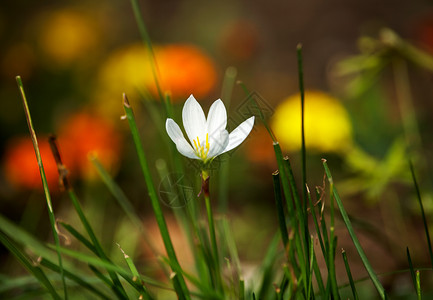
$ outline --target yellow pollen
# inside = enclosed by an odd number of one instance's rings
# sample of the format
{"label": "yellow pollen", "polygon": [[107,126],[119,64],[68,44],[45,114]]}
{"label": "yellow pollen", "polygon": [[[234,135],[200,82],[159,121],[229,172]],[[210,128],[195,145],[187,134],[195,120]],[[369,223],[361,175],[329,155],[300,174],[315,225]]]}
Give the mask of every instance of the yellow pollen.
{"label": "yellow pollen", "polygon": [[194,139],[193,141],[195,148],[197,156],[204,160],[206,159],[210,148],[208,138],[208,134],[206,134],[206,141],[204,145],[201,145],[199,139],[198,135],[197,137],[197,141]]}

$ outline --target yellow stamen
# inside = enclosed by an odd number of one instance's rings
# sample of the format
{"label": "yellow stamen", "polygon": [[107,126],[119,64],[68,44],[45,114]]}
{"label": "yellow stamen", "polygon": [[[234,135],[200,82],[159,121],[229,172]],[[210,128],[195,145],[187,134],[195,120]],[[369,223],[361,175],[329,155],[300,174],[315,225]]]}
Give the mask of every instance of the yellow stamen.
{"label": "yellow stamen", "polygon": [[210,146],[209,147],[208,136],[208,132],[206,135],[206,150],[207,148],[206,153],[206,157],[209,152]]}
{"label": "yellow stamen", "polygon": [[206,134],[206,141],[204,145],[201,145],[200,142],[198,135],[197,138],[197,142],[194,138],[193,142],[195,147],[196,152],[195,150],[197,156],[204,160],[206,160],[210,148],[208,138],[208,134]]}

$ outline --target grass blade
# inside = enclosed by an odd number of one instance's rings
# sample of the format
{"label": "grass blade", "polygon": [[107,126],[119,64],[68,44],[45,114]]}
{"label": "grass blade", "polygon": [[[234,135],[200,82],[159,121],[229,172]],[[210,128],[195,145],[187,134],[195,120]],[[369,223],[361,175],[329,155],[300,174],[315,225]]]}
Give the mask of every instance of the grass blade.
{"label": "grass blade", "polygon": [[267,299],[267,296],[272,286],[272,282],[274,278],[274,264],[276,260],[278,251],[278,246],[280,242],[280,238],[279,234],[276,234],[273,239],[272,239],[268,248],[265,256],[261,265],[260,269],[262,276],[260,283],[260,287],[259,287],[257,295],[257,299]]}
{"label": "grass blade", "polygon": [[422,216],[423,223],[427,241],[429,252],[430,257],[430,261],[432,265],[432,269],[433,267],[433,254],[430,236],[429,231],[429,229],[426,218],[423,205],[420,191],[415,174],[415,173],[412,162],[410,160],[409,162],[410,168],[414,185],[416,191],[417,197],[421,212]]}
{"label": "grass blade", "polygon": [[342,250],[342,255],[345,266],[346,271],[349,281],[354,299],[357,300],[359,299],[353,279],[348,261],[346,252],[343,248]]}
{"label": "grass blade", "polygon": [[418,300],[421,300],[422,298],[421,288],[420,277],[420,272],[418,269],[416,272],[416,288],[417,296]]}
{"label": "grass blade", "polygon": [[284,211],[282,200],[280,181],[279,175],[279,171],[278,170],[273,173],[272,174],[273,178],[274,192],[276,204],[278,221],[282,240],[284,248],[285,250],[288,244],[288,234]]}
{"label": "grass blade", "polygon": [[145,241],[155,255],[160,255],[159,251],[156,248],[143,224],[129,200],[125,194],[116,182],[112,178],[100,162],[96,156],[91,156],[90,159],[93,164],[96,168],[101,178],[116,200],[122,209],[131,221],[140,231]]}
{"label": "grass blade", "polygon": [[17,259],[41,284],[43,286],[44,286],[54,299],[61,299],[61,297],[59,296],[41,268],[33,265],[26,256],[0,231],[0,241]]}
{"label": "grass blade", "polygon": [[150,54],[150,63],[152,72],[154,79],[155,84],[161,101],[162,103],[164,100],[164,96],[160,85],[159,78],[160,78],[159,73],[153,49],[151,40],[146,28],[140,9],[139,5],[137,0],[131,0],[131,3],[135,19],[142,39]]}
{"label": "grass blade", "polygon": [[[345,210],[341,200],[335,187],[333,186],[332,190],[343,220],[345,224],[350,236],[365,267],[369,275],[381,298],[385,300],[386,296],[385,290],[383,287],[369,262],[361,245],[354,231],[349,218]],[[326,175],[331,185],[333,183],[332,176],[325,160],[323,160],[323,163],[325,170]]]}
{"label": "grass blade", "polygon": [[166,223],[156,192],[150,172],[148,164],[140,138],[132,108],[129,103],[125,94],[123,96],[123,104],[125,112],[130,128],[143,174],[157,222],[164,244],[174,272],[178,274],[180,289],[177,289],[178,297],[185,297],[186,299],[190,299],[189,292],[182,274],[182,270],[176,256],[175,252],[168,230]]}
{"label": "grass blade", "polygon": [[139,299],[151,300],[152,298],[144,285],[144,282],[141,281],[141,278],[135,265],[131,258],[124,251],[118,243],[118,246],[124,256],[126,262],[133,276],[133,281],[137,281],[138,279],[138,291],[140,292],[140,296]]}
{"label": "grass blade", "polygon": [[[58,234],[56,227],[56,219],[52,207],[51,198],[41,156],[35,131],[33,125],[29,108],[25,93],[23,84],[20,76],[17,76],[16,79],[18,87],[20,91],[28,127],[33,144],[38,164],[43,187],[44,192],[48,209],[50,223],[56,247],[60,269],[63,270],[62,258],[59,250],[60,246],[60,242]],[[67,289],[63,272],[62,270],[60,274],[61,275],[64,292],[65,299],[69,298],[68,297]]]}
{"label": "grass blade", "polygon": [[[67,278],[77,283],[77,284],[93,293],[100,298],[108,300],[111,299],[98,289],[81,278],[84,278],[81,276],[75,275],[78,273],[69,271],[66,269],[64,269],[64,273],[66,277]],[[55,272],[60,273],[60,269],[57,265],[50,261],[44,258],[40,261],[41,265]]]}
{"label": "grass blade", "polygon": [[415,290],[417,289],[416,278],[416,276],[412,261],[409,249],[407,246],[406,251],[407,257],[409,265],[410,271],[411,276],[412,280]]}
{"label": "grass blade", "polygon": [[59,222],[62,226],[80,242],[95,254],[98,255],[98,251],[97,250],[91,242],[87,239],[80,233],[74,228],[70,225],[63,222]]}

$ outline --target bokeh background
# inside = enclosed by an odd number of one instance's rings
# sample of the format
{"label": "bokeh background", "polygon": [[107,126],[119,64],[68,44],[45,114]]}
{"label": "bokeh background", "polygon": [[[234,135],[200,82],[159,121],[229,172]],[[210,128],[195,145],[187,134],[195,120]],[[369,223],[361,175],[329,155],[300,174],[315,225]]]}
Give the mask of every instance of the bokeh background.
{"label": "bokeh background", "polygon": [[[353,217],[373,265],[379,273],[406,267],[405,246],[414,245],[415,262],[421,264],[428,262],[407,162],[409,156],[418,170],[428,216],[432,216],[431,189],[433,93],[432,85],[433,75],[433,7],[429,1],[240,1],[212,1],[141,1],[140,6],[154,49],[162,90],[170,92],[178,122],[183,102],[193,93],[206,111],[212,102],[221,96],[224,77],[228,74],[241,80],[266,112],[269,122],[300,179],[300,125],[296,47],[300,42],[303,46],[307,122],[308,180],[310,187],[323,186],[323,171],[320,159],[326,157],[332,169],[348,210]],[[139,261],[151,261],[135,232],[116,207],[88,158],[88,153],[95,154],[125,191],[149,228],[154,226],[151,210],[126,123],[122,120],[122,93],[126,92],[134,106],[156,181],[161,182],[157,171],[169,160],[168,139],[162,126],[164,115],[152,74],[152,58],[142,41],[129,1],[6,1],[0,5],[0,154],[2,167],[0,175],[0,212],[42,239],[50,239],[48,218],[36,163],[15,79],[17,74],[23,78],[58,218],[74,222],[69,203],[57,186],[57,170],[46,140],[51,132],[58,136],[62,156],[75,186],[107,247],[115,249],[114,241],[119,242]],[[230,160],[229,192],[220,210],[230,216],[241,257],[246,266],[256,264],[277,227],[274,205],[271,174],[276,168],[271,140],[259,121],[243,146],[221,160]],[[240,85],[234,85],[229,111],[234,125],[241,122],[247,97]],[[339,226],[339,246],[347,248],[359,277],[365,275],[343,226]],[[0,273],[10,275],[23,273],[3,250]],[[216,187],[212,191],[215,199],[221,198]],[[390,278],[387,282],[392,285],[399,281]],[[195,168],[190,166],[190,174],[196,174]],[[169,217],[172,210],[167,206],[166,212]]]}

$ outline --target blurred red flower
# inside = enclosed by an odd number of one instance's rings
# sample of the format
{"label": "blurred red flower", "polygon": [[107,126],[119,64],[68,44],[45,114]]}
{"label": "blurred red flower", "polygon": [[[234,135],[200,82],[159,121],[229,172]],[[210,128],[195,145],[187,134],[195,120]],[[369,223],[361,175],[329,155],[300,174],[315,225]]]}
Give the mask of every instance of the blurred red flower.
{"label": "blurred red flower", "polygon": [[63,123],[59,130],[59,146],[62,156],[70,163],[65,166],[77,174],[87,179],[91,179],[96,176],[96,171],[88,157],[89,154],[95,155],[98,159],[107,169],[111,169],[116,166],[119,161],[121,146],[121,135],[110,121],[86,112],[82,112],[72,116]]}
{"label": "blurred red flower", "polygon": [[[7,145],[4,160],[4,169],[6,178],[15,186],[32,189],[42,189],[42,183],[35,153],[30,136],[13,138]],[[38,138],[38,144],[40,151],[48,184],[50,189],[57,188],[58,173],[56,163],[52,155],[48,141],[48,137]]]}

